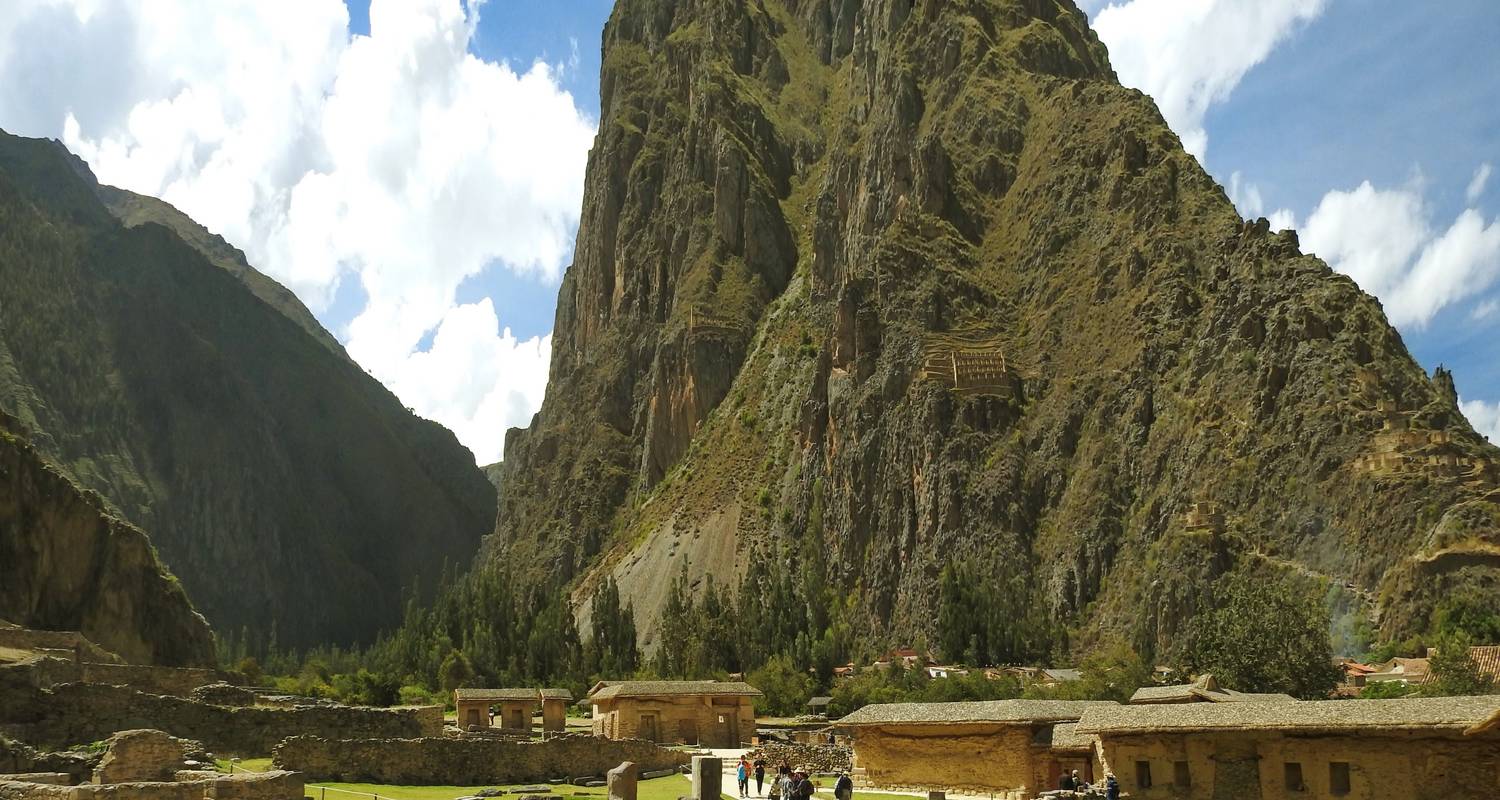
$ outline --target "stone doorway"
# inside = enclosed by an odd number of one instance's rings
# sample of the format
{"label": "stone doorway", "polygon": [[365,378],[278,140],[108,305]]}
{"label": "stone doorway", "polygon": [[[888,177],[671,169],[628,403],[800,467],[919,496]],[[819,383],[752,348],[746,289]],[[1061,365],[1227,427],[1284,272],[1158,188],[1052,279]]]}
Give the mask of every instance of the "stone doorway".
{"label": "stone doorway", "polygon": [[678,738],[681,743],[695,745],[699,743],[698,738],[697,720],[693,719],[680,719],[678,725]]}
{"label": "stone doorway", "polygon": [[475,708],[468,708],[465,725],[468,726],[480,727],[484,726],[484,722],[481,721],[481,717],[479,709]]}
{"label": "stone doorway", "polygon": [[643,740],[654,742],[660,742],[660,737],[658,727],[659,719],[657,714],[645,714],[641,716],[640,729],[640,735]]}
{"label": "stone doorway", "polygon": [[508,710],[509,718],[508,727],[515,729],[526,729],[525,710],[516,708]]}
{"label": "stone doorway", "polygon": [[738,732],[738,716],[736,712],[730,711],[722,711],[718,713],[715,735],[716,741],[715,746],[726,748],[737,748],[740,744]]}

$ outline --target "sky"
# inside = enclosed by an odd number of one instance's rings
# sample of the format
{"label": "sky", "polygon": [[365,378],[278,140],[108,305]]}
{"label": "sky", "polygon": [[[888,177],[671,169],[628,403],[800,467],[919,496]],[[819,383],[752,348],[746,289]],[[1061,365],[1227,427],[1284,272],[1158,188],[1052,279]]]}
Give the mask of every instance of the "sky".
{"label": "sky", "polygon": [[[418,413],[450,427],[484,465],[500,459],[505,428],[526,425],[543,400],[559,280],[570,261],[581,207],[585,161],[598,120],[599,41],[611,0],[220,0],[7,0],[0,21],[0,129],[58,139],[85,159],[103,182],[164,198],[247,252],[252,264],[294,290],[357,361]],[[1185,145],[1227,190],[1243,214],[1297,229],[1303,246],[1377,296],[1422,365],[1454,368],[1464,411],[1479,429],[1500,443],[1500,82],[1500,15],[1492,0],[1082,0],[1123,82],[1152,95]]]}

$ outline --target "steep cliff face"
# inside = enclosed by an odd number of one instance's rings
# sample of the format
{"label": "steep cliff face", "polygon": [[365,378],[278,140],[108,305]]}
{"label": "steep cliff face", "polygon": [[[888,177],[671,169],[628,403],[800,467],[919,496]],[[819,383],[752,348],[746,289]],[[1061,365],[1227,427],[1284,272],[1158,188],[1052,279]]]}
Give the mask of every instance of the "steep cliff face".
{"label": "steep cliff face", "polygon": [[108,514],[97,496],[83,490],[37,453],[13,419],[0,413],[0,618],[39,629],[75,630],[132,662],[176,666],[211,666],[214,662],[214,641],[206,621],[193,608],[180,585],[160,563],[144,532]]}
{"label": "steep cliff face", "polygon": [[848,620],[867,634],[912,642],[932,624],[940,569],[964,561],[1006,578],[1017,607],[1040,607],[1087,642],[1102,631],[1126,635],[1148,652],[1164,650],[1225,570],[1285,569],[1332,588],[1336,606],[1375,617],[1388,635],[1422,629],[1436,599],[1462,588],[1500,599],[1500,452],[1476,435],[1455,406],[1451,376],[1429,380],[1371,297],[1263,221],[1246,222],[1168,128],[1150,99],[1118,84],[1083,14],[1065,0],[620,0],[604,33],[603,104],[575,257],[560,293],[548,398],[531,427],[507,436],[501,514],[488,554],[579,576],[577,591],[612,573],[650,629],[675,570],[733,580],[752,561],[792,551],[819,555],[798,568],[855,596]]}
{"label": "steep cliff face", "polygon": [[208,619],[222,631],[238,634],[242,626],[265,636],[275,624],[281,646],[367,640],[399,620],[401,593],[415,578],[432,587],[444,563],[466,564],[494,519],[494,489],[450,432],[405,410],[396,398],[354,364],[289,293],[249,267],[238,253],[166,205],[98,186],[82,164],[55,143],[0,135],[0,408],[20,419],[36,449],[102,498],[112,512],[148,531],[160,553]]}

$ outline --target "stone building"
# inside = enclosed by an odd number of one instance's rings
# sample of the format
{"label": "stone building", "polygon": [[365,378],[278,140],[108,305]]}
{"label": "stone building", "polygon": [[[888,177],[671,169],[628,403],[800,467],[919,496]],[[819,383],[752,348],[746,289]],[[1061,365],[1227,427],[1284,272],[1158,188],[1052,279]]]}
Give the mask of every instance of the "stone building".
{"label": "stone building", "polygon": [[568,705],[572,703],[574,699],[570,691],[558,688],[545,688],[540,691],[544,732],[560,732],[565,730],[566,724],[566,713]]}
{"label": "stone building", "polygon": [[1092,780],[1102,776],[1090,742],[1073,725],[1088,709],[1117,704],[1103,701],[1001,700],[978,702],[878,704],[865,706],[836,723],[854,735],[853,766],[862,783],[873,787],[930,790],[937,789],[1026,799],[1056,786],[1063,769],[1078,769],[1082,777]]}
{"label": "stone building", "polygon": [[1077,731],[1096,737],[1103,767],[1114,772],[1124,791],[1137,800],[1211,800],[1230,796],[1239,800],[1382,800],[1393,797],[1411,800],[1492,796],[1500,781],[1500,731],[1487,724],[1500,712],[1500,696],[1384,700],[1355,700],[1103,706],[1086,711]]}
{"label": "stone building", "polygon": [[493,727],[528,732],[532,729],[532,719],[541,702],[540,690],[529,688],[488,689],[460,688],[455,690],[455,704],[457,711],[457,722],[461,731],[474,727],[483,729]]}
{"label": "stone building", "polygon": [[755,730],[754,699],[763,695],[760,691],[743,682],[691,681],[635,681],[601,682],[590,691],[594,735],[614,739],[640,738],[648,741],[692,744],[721,748],[743,747]]}

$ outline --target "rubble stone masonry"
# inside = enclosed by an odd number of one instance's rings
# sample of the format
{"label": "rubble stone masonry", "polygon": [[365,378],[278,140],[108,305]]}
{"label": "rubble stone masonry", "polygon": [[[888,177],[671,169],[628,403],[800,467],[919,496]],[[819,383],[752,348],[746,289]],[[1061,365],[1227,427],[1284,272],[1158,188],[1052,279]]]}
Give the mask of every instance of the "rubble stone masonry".
{"label": "rubble stone masonry", "polygon": [[260,706],[232,708],[202,703],[176,697],[151,694],[124,687],[97,684],[65,683],[46,689],[0,685],[0,732],[35,746],[59,749],[105,739],[118,731],[145,728],[161,730],[178,737],[195,739],[217,754],[265,755],[284,738],[301,735],[376,739],[441,735],[442,714],[438,707],[376,708],[321,706],[278,708]]}
{"label": "rubble stone masonry", "polygon": [[299,736],[285,740],[273,750],[273,762],[278,768],[294,770],[307,775],[309,779],[411,785],[468,785],[518,783],[602,775],[625,761],[634,762],[642,772],[679,767],[687,763],[689,754],[640,740],[609,740],[587,735],[558,735],[541,742],[483,738],[338,739],[316,736]]}

